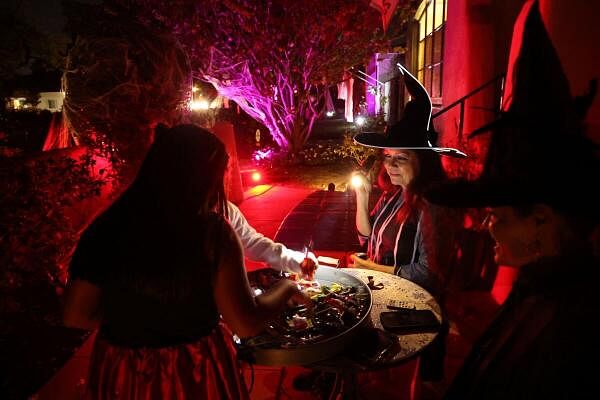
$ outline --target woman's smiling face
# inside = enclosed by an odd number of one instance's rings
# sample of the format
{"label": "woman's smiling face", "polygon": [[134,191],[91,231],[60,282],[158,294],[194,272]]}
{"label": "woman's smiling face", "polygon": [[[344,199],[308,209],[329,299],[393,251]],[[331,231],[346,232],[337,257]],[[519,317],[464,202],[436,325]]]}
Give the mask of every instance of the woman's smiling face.
{"label": "woman's smiling face", "polygon": [[532,247],[532,243],[535,243],[536,237],[536,225],[534,215],[526,216],[522,216],[517,213],[513,207],[504,206],[502,207],[494,207],[488,209],[488,216],[486,220],[487,227],[489,231],[496,243],[494,250],[496,263],[500,265],[519,267],[533,261],[537,258],[536,249]]}
{"label": "woman's smiling face", "polygon": [[415,152],[410,150],[404,150],[384,149],[383,154],[383,161],[386,171],[390,178],[392,184],[396,186],[400,186],[405,189],[419,173],[419,161]]}

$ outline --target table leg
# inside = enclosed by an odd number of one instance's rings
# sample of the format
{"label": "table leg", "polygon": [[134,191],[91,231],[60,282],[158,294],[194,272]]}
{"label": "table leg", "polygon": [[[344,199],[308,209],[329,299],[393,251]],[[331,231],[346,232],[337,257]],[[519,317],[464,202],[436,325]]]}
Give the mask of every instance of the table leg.
{"label": "table leg", "polygon": [[330,395],[328,400],[358,400],[362,398],[360,394],[359,389],[357,378],[357,374],[352,372],[343,372],[341,373],[336,373],[335,383],[334,384]]}

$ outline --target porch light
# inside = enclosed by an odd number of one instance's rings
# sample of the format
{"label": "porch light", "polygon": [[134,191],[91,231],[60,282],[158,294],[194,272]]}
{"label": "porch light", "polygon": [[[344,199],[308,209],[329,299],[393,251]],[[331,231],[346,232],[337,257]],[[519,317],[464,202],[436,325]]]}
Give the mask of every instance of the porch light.
{"label": "porch light", "polygon": [[190,102],[190,109],[193,110],[207,110],[209,109],[209,105],[208,101],[204,100],[196,100]]}

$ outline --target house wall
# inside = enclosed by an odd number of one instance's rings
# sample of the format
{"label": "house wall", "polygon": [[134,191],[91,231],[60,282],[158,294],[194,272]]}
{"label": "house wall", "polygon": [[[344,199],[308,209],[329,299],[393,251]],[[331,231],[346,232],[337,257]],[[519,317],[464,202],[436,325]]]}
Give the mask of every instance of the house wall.
{"label": "house wall", "polygon": [[[512,27],[524,0],[449,0],[445,30],[442,109],[502,74],[506,68],[512,33]],[[440,134],[439,143],[464,150],[470,157],[466,160],[455,160],[444,158],[445,166],[451,176],[459,175],[473,177],[480,173],[489,138],[485,135],[468,141],[467,134],[494,119],[501,88],[498,80],[464,102],[464,112],[461,131],[461,115],[459,106],[453,108],[434,120],[434,125]]]}
{"label": "house wall", "polygon": [[[449,0],[444,49],[443,108],[506,71],[514,21],[525,0]],[[587,90],[590,79],[600,77],[600,56],[596,42],[600,36],[600,25],[597,20],[600,13],[600,2],[591,2],[584,0],[539,0],[541,12],[547,29],[559,56],[574,95],[582,94]],[[487,148],[489,138],[485,135],[466,141],[467,134],[495,118],[490,110],[494,108],[501,92],[500,85],[492,85],[465,102],[462,136],[459,131],[460,121],[460,108],[456,107],[433,121],[440,135],[440,144],[456,146],[466,151],[470,156],[468,160],[443,159],[450,175],[476,176],[480,173]],[[597,96],[587,116],[588,134],[600,143],[600,96]]]}
{"label": "house wall", "polygon": [[53,112],[60,112],[62,109],[64,97],[64,92],[40,92],[40,101],[38,105],[37,104],[37,109],[42,110],[47,110]]}

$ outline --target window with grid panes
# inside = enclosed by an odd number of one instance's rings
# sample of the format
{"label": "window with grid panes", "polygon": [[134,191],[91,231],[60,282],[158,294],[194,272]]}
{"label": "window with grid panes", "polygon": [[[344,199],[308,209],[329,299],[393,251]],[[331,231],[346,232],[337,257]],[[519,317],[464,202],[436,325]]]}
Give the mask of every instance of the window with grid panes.
{"label": "window with grid panes", "polygon": [[419,26],[419,37],[417,61],[417,77],[423,84],[432,98],[433,104],[441,104],[442,90],[443,57],[444,39],[444,30],[447,12],[447,0],[423,0],[418,9],[415,18],[418,22]]}

